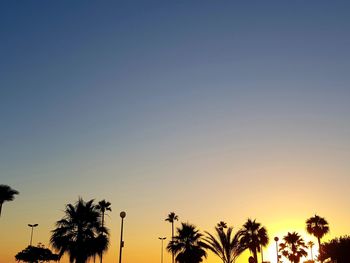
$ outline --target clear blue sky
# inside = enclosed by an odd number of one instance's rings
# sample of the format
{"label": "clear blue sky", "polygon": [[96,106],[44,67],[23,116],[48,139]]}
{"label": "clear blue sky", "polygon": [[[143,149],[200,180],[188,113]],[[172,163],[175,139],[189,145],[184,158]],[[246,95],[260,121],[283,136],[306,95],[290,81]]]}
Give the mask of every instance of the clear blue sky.
{"label": "clear blue sky", "polygon": [[[26,200],[41,200],[42,196],[51,196],[50,205],[44,203],[40,206],[57,211],[79,195],[111,199],[116,206],[142,210],[144,197],[151,202],[169,193],[169,183],[181,190],[180,180],[186,180],[195,186],[197,181],[209,181],[199,185],[202,189],[210,188],[215,178],[222,182],[229,181],[240,189],[246,183],[241,177],[252,167],[258,169],[248,177],[259,182],[261,174],[270,175],[269,184],[259,183],[262,188],[268,188],[275,175],[274,165],[300,173],[297,177],[310,176],[311,181],[321,180],[320,187],[333,178],[335,189],[349,183],[346,178],[349,172],[350,100],[350,1],[181,1],[3,1],[0,5],[0,121],[0,183],[6,183],[21,191],[23,207],[27,205]],[[172,210],[181,200],[171,198],[158,205],[166,211]],[[309,174],[308,166],[317,167],[314,174]],[[56,214],[49,223],[43,238],[48,233]],[[192,192],[193,197],[204,193],[197,190]],[[196,170],[203,165],[208,169]],[[42,195],[38,197],[38,187]]]}

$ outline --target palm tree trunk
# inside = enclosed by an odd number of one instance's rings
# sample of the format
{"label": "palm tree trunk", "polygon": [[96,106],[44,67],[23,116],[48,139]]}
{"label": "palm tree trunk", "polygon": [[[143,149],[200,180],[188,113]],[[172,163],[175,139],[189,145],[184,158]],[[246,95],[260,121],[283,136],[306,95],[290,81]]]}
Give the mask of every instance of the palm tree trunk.
{"label": "palm tree trunk", "polygon": [[258,262],[257,250],[255,248],[253,251],[253,256],[255,260],[255,263],[259,263]]}
{"label": "palm tree trunk", "polygon": [[[174,222],[172,222],[172,242],[174,239]],[[174,263],[174,252],[172,252],[172,263]]]}
{"label": "palm tree trunk", "polygon": [[[104,262],[103,261],[103,253],[101,250],[100,255],[100,263]],[[102,212],[102,224],[101,222],[103,228],[104,226],[104,212]]]}
{"label": "palm tree trunk", "polygon": [[[318,241],[319,249],[319,255],[321,252],[321,241],[319,237],[317,237]],[[322,260],[321,260],[321,263],[324,261]]]}
{"label": "palm tree trunk", "polygon": [[0,202],[0,216],[1,218],[1,214],[3,202]]}

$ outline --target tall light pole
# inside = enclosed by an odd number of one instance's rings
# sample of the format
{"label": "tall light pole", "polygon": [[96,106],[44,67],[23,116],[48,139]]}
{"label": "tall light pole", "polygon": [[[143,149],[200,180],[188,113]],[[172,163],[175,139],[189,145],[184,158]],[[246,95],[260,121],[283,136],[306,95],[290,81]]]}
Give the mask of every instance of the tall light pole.
{"label": "tall light pole", "polygon": [[279,238],[277,237],[275,237],[274,240],[276,243],[276,249],[277,261],[275,262],[279,263],[279,257],[278,248],[278,244]]}
{"label": "tall light pole", "polygon": [[39,225],[37,224],[28,224],[29,227],[31,227],[31,233],[30,242],[30,246],[32,246],[33,231],[34,227],[37,227]]}
{"label": "tall light pole", "polygon": [[161,241],[161,263],[163,263],[163,241],[167,238],[165,237],[159,237],[159,238]]}
{"label": "tall light pole", "polygon": [[120,244],[119,262],[120,263],[122,262],[122,248],[124,247],[123,234],[123,223],[124,219],[126,216],[126,212],[122,211],[120,214],[121,220],[121,229]]}

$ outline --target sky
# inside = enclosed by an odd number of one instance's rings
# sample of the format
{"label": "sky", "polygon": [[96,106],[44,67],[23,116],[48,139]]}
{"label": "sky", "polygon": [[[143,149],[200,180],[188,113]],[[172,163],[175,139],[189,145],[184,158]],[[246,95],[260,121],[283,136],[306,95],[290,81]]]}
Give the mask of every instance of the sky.
{"label": "sky", "polygon": [[[30,234],[28,223],[39,223],[34,233],[34,243],[40,242],[48,246],[50,234],[55,222],[63,217],[66,204],[75,202],[78,198],[111,201],[112,210],[106,220],[111,232],[110,247],[104,259],[105,263],[117,263],[120,225],[119,211],[126,211],[123,263],[160,262],[160,236],[171,237],[171,225],[163,220],[171,210],[177,213],[181,222],[192,222],[202,231],[212,231],[217,221],[224,220],[237,231],[248,218],[255,218],[267,228],[271,240],[276,236],[282,237],[289,231],[298,231],[306,241],[314,239],[305,233],[305,220],[316,213],[328,219],[331,231],[324,240],[350,233],[349,219],[350,129],[350,34],[349,1],[297,0],[291,1],[82,1],[4,1],[0,3],[0,183],[9,185],[20,192],[15,201],[4,204],[0,226],[0,263],[15,263],[14,255],[28,245]],[[274,244],[270,242],[264,254],[265,258],[275,263]],[[221,262],[209,253],[207,263]],[[245,253],[237,262],[246,262],[250,253]],[[166,252],[164,263],[171,263],[171,256]]]}

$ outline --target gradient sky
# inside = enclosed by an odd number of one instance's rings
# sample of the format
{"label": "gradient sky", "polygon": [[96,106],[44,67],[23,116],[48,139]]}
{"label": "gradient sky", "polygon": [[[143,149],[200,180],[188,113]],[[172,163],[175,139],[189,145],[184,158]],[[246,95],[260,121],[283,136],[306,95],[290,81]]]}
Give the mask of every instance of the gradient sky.
{"label": "gradient sky", "polygon": [[[113,210],[106,222],[111,230],[111,245],[104,262],[111,263],[117,262],[119,240],[120,210],[126,210],[124,263],[152,263],[160,261],[160,236],[171,236],[171,227],[164,220],[169,211],[175,211],[182,221],[194,223],[202,230],[211,230],[220,219],[238,229],[248,217],[255,218],[268,228],[271,238],[297,229],[307,241],[313,239],[303,233],[305,219],[316,213],[327,218],[332,232],[325,239],[350,233],[349,217],[350,153],[350,30],[350,1],[187,1],[148,1],[5,1],[0,4],[0,120],[0,183],[7,184],[21,192],[15,201],[4,205],[0,228],[0,263],[14,263],[14,255],[28,245],[30,230],[27,223],[39,223],[33,243],[41,242],[47,245],[54,222],[62,217],[65,204],[75,202],[78,197],[110,200]],[[266,251],[266,258],[274,262],[273,245]],[[219,260],[210,254],[207,262],[215,263]],[[237,263],[247,262],[248,252]],[[169,263],[171,259],[167,253],[164,263]]]}

